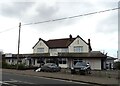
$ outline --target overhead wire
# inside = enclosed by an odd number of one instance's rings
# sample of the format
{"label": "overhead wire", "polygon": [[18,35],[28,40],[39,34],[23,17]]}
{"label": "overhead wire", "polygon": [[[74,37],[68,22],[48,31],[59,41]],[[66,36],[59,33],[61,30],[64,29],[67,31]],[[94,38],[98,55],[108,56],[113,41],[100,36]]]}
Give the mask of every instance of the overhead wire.
{"label": "overhead wire", "polygon": [[18,26],[13,27],[8,29],[6,29],[2,31],[0,31],[0,33],[3,33],[14,29]]}
{"label": "overhead wire", "polygon": [[102,13],[115,10],[120,9],[120,7],[116,7],[118,8],[114,8],[100,11],[87,13],[85,14],[83,14],[72,16],[60,18],[48,20],[36,22],[24,24],[22,25],[28,25],[37,24],[44,23],[57,21],[69,19],[76,18],[78,17],[91,15],[95,14]]}
{"label": "overhead wire", "polygon": [[[120,9],[120,7],[116,7],[118,8],[114,8],[100,11],[87,13],[73,16],[66,17],[54,19],[49,20],[41,21],[30,23],[23,24],[20,26],[30,25],[44,23],[51,22],[63,20],[75,18],[85,16],[91,15],[95,14],[102,13],[115,10]],[[10,28],[3,31],[0,31],[0,33],[1,33],[12,30],[13,29],[15,29],[15,26],[14,28]]]}

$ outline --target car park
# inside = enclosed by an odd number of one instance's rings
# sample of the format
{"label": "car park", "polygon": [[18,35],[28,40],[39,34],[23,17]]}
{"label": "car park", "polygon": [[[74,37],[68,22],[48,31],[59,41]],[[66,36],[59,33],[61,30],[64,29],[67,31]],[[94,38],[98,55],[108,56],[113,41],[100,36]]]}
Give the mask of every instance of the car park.
{"label": "car park", "polygon": [[90,65],[85,62],[78,62],[72,67],[71,68],[71,74],[80,73],[81,74],[85,74],[83,75],[87,74],[90,74],[91,73],[91,69]]}
{"label": "car park", "polygon": [[42,66],[42,67],[35,70],[37,72],[42,72],[40,71],[45,72],[59,72],[61,69],[61,67],[60,67],[54,63],[47,63]]}

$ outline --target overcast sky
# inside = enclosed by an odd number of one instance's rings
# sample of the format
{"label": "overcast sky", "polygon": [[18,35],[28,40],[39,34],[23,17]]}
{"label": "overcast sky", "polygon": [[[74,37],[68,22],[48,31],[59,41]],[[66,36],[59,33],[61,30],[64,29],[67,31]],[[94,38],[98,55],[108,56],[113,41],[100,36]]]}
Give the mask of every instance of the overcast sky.
{"label": "overcast sky", "polygon": [[[0,5],[0,49],[5,53],[17,53],[18,37],[18,30],[19,22],[23,23],[21,24],[32,23],[59,18],[72,16],[89,13],[90,12],[94,12],[109,9],[118,7],[118,1],[120,0],[91,0],[93,1],[87,0],[37,0],[29,0],[31,1],[23,0],[1,0]],[[113,56],[115,57],[117,56],[118,44],[118,10],[113,10],[115,11],[110,11],[108,12],[91,15],[78,17],[77,18],[69,19],[58,21],[50,22],[39,24],[35,24],[31,25],[21,26],[21,36],[20,53],[31,53],[33,52],[32,48],[38,40],[40,38],[45,39],[43,40],[55,39],[64,38],[68,38],[71,33],[74,38],[78,35],[82,37],[86,42],[90,37],[91,41],[91,45],[93,49],[93,51],[99,51],[103,52],[108,53],[109,56]]]}

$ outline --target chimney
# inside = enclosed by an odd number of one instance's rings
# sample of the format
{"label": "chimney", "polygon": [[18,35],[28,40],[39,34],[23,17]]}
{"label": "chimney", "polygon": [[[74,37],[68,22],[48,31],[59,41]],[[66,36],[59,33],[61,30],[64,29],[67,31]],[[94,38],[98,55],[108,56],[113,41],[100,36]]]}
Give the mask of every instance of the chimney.
{"label": "chimney", "polygon": [[70,33],[69,38],[72,39],[72,35]]}
{"label": "chimney", "polygon": [[88,39],[88,44],[90,44],[90,39]]}
{"label": "chimney", "polygon": [[42,38],[39,38],[39,42],[41,39]]}
{"label": "chimney", "polygon": [[92,50],[90,40],[89,38],[88,40],[89,52],[93,51]]}

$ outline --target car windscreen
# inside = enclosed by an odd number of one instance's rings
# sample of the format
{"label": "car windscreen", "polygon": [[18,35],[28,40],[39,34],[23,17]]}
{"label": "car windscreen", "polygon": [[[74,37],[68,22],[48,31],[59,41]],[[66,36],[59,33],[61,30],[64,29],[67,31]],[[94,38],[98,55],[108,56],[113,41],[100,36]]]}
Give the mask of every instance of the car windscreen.
{"label": "car windscreen", "polygon": [[48,66],[53,65],[51,63],[48,63],[44,64],[44,66]]}
{"label": "car windscreen", "polygon": [[86,66],[88,65],[84,62],[78,62],[74,65],[77,66]]}
{"label": "car windscreen", "polygon": [[52,63],[47,63],[43,66],[58,66],[56,64]]}

